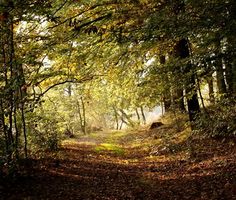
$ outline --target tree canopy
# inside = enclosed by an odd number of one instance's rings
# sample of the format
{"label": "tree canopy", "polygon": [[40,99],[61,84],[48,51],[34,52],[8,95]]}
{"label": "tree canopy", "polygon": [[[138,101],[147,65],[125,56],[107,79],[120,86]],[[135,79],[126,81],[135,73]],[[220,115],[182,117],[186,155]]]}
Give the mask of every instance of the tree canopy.
{"label": "tree canopy", "polygon": [[[236,3],[232,0],[210,0],[206,1],[182,0],[88,0],[84,1],[66,0],[47,1],[43,0],[28,0],[23,2],[19,0],[1,0],[0,5],[0,15],[1,49],[0,58],[1,62],[0,73],[0,155],[9,162],[23,156],[27,157],[30,148],[36,145],[43,146],[42,140],[47,141],[50,147],[54,148],[59,133],[88,132],[96,128],[106,128],[119,129],[125,124],[134,128],[137,124],[146,123],[145,110],[153,109],[157,106],[162,106],[166,112],[188,112],[190,124],[193,131],[199,129],[199,120],[205,117],[214,124],[218,120],[225,120],[235,115],[228,112],[235,103],[236,87],[236,66],[235,35],[236,21],[235,17]],[[227,109],[224,119],[215,118],[207,109],[212,108],[215,112],[218,105]],[[223,124],[224,132],[228,134],[235,134],[235,125]],[[214,128],[213,133],[217,134]]]}

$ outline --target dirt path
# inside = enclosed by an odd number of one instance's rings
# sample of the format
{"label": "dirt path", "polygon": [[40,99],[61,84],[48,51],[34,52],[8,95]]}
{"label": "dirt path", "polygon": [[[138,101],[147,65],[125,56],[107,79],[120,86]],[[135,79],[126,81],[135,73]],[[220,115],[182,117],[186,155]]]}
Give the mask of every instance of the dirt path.
{"label": "dirt path", "polygon": [[123,153],[115,148],[100,148],[102,143],[107,141],[106,134],[98,140],[84,137],[78,141],[74,140],[71,144],[67,143],[62,147],[57,158],[50,158],[32,161],[33,168],[25,172],[17,179],[13,181],[6,181],[0,185],[0,199],[11,199],[20,200],[43,199],[56,200],[61,199],[65,200],[86,199],[109,199],[113,200],[118,199],[122,200],[127,199],[148,199],[158,199],[162,200],[175,199],[204,199],[208,200],[213,199],[236,199],[236,166],[235,158],[232,151],[226,155],[206,157],[200,161],[171,159],[150,158],[147,152],[141,152],[134,149],[125,148]]}

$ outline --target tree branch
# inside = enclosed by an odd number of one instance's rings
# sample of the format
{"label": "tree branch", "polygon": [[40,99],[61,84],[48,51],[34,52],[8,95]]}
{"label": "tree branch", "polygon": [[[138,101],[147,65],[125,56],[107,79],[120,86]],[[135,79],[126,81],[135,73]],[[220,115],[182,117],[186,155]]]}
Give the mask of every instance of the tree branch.
{"label": "tree branch", "polygon": [[66,83],[73,83],[77,84],[85,82],[93,79],[95,77],[93,76],[91,77],[87,77],[83,78],[80,80],[75,79],[62,81],[62,82],[55,83],[55,84],[50,86],[44,91],[39,95],[37,99],[38,99],[44,95],[50,90],[57,86],[62,85]]}

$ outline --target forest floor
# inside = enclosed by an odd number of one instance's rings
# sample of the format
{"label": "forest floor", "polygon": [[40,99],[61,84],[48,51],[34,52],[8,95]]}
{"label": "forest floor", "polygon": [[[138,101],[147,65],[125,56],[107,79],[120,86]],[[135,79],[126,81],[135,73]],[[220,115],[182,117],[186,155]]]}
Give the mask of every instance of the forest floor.
{"label": "forest floor", "polygon": [[118,199],[123,200],[127,199],[168,200],[200,199],[209,200],[214,199],[231,200],[236,199],[236,145],[234,141],[230,140],[197,139],[191,136],[188,129],[180,130],[176,131],[175,127],[169,125],[165,125],[161,127],[152,130],[142,129],[144,130],[99,132],[85,136],[78,137],[64,141],[58,153],[53,155],[49,154],[44,158],[32,160],[21,169],[21,173],[16,179],[0,181],[0,199],[28,200],[35,199],[64,200],[89,199],[113,200]]}

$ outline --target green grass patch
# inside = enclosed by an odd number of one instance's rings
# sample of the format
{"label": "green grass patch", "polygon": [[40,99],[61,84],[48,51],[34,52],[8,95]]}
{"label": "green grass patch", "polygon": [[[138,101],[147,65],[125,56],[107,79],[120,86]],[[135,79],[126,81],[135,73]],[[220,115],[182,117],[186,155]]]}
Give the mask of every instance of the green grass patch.
{"label": "green grass patch", "polygon": [[108,143],[119,143],[121,138],[122,138],[126,137],[129,133],[125,131],[114,131],[110,132],[107,136],[106,141]]}
{"label": "green grass patch", "polygon": [[95,151],[98,152],[100,152],[109,151],[119,155],[123,155],[125,152],[123,148],[117,145],[112,144],[108,143],[104,143],[102,144],[98,145],[100,146],[95,147]]}

